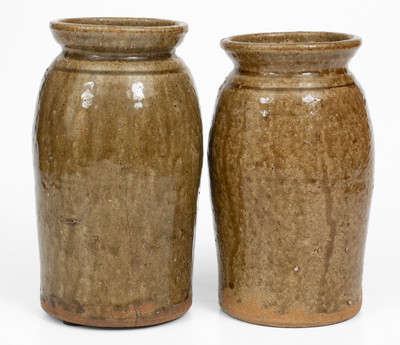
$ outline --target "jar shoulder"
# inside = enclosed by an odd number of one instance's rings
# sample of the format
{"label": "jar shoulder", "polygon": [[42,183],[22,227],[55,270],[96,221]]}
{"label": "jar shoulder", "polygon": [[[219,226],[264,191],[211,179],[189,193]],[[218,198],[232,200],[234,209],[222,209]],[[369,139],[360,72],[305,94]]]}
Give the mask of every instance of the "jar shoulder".
{"label": "jar shoulder", "polygon": [[113,113],[128,113],[132,111],[154,111],[155,109],[175,112],[179,109],[191,109],[192,113],[199,117],[198,99],[193,80],[188,70],[182,60],[174,56],[158,61],[148,59],[136,60],[100,60],[73,58],[61,54],[46,71],[39,94],[37,114],[55,111],[61,116],[67,114],[63,109],[70,111],[77,110],[96,110],[97,115],[103,114],[106,108]]}
{"label": "jar shoulder", "polygon": [[55,58],[49,69],[50,72],[55,71],[62,71],[80,73],[100,73],[117,75],[117,74],[148,73],[159,74],[173,72],[177,72],[188,73],[188,69],[182,59],[173,54],[167,57],[153,58],[144,58],[136,57],[120,59],[90,57],[70,55],[63,52]]}
{"label": "jar shoulder", "polygon": [[280,117],[295,116],[299,119],[308,117],[308,121],[319,121],[316,115],[325,116],[339,116],[343,120],[349,119],[355,115],[369,122],[369,118],[364,93],[352,75],[348,73],[331,73],[307,75],[276,76],[254,75],[243,73],[238,73],[234,71],[227,78],[220,88],[217,101],[216,115],[226,112],[230,114],[236,113],[245,117],[260,116],[265,117],[272,114]]}
{"label": "jar shoulder", "polygon": [[373,143],[372,128],[369,118],[365,100],[362,92],[352,78],[352,83],[331,87],[269,87],[266,77],[262,88],[247,85],[237,85],[233,82],[239,77],[232,74],[226,81],[220,91],[210,137],[209,157],[215,167],[230,161],[237,166],[279,171],[286,175],[290,171],[293,176],[304,174],[323,179],[321,164],[326,161],[333,176],[346,177],[351,170],[355,174],[371,172],[373,163]]}
{"label": "jar shoulder", "polygon": [[267,74],[256,73],[234,70],[230,73],[221,87],[221,91],[228,88],[236,87],[240,89],[269,90],[292,91],[314,89],[331,89],[337,87],[342,87],[354,85],[358,85],[352,73],[345,69],[328,71],[292,74],[269,73]]}
{"label": "jar shoulder", "polygon": [[76,160],[83,166],[89,161],[112,160],[116,165],[120,161],[132,162],[136,160],[145,164],[152,157],[182,156],[187,160],[197,160],[202,157],[202,127],[197,95],[191,77],[183,63],[175,60],[182,69],[174,70],[156,71],[138,61],[122,62],[118,71],[104,69],[104,61],[96,62],[91,61],[88,68],[83,61],[79,68],[73,69],[70,64],[68,69],[58,68],[59,64],[72,63],[61,57],[57,59],[46,74],[39,96],[33,133],[34,146],[40,156],[49,156],[43,153],[49,151],[54,158],[56,153],[60,156],[73,152],[76,157],[70,160],[72,169],[77,165]]}

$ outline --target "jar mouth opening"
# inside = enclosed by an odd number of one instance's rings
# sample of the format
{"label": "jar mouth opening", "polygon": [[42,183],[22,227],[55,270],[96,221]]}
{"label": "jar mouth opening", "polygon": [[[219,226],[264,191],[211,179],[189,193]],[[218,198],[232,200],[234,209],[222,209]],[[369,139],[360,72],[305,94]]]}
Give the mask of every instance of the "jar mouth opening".
{"label": "jar mouth opening", "polygon": [[147,18],[113,17],[87,17],[85,18],[68,18],[51,21],[50,26],[53,30],[75,32],[79,31],[92,32],[129,32],[136,33],[165,32],[182,33],[187,32],[188,27],[186,23],[179,21],[165,19]]}
{"label": "jar mouth opening", "polygon": [[282,32],[262,33],[239,35],[229,37],[222,40],[221,44],[223,48],[231,50],[276,50],[280,51],[291,50],[308,50],[345,49],[358,47],[361,43],[361,39],[354,35],[342,33],[330,32],[300,32]]}

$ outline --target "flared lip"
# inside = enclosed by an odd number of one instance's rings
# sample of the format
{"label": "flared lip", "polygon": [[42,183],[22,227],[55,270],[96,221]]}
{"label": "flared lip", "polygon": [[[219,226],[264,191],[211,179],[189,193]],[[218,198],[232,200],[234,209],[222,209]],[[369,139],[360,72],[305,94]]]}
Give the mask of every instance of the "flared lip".
{"label": "flared lip", "polygon": [[295,32],[279,32],[261,33],[238,35],[225,38],[221,40],[221,47],[228,51],[239,52],[260,52],[273,51],[282,52],[286,51],[321,50],[349,49],[358,47],[361,43],[360,37],[353,35],[344,33],[317,31],[297,31]]}
{"label": "flared lip", "polygon": [[114,17],[83,17],[81,18],[69,18],[54,20],[50,22],[50,28],[55,31],[74,32],[110,33],[134,34],[141,33],[168,33],[173,34],[186,33],[188,30],[188,26],[185,22],[165,19],[149,18]]}

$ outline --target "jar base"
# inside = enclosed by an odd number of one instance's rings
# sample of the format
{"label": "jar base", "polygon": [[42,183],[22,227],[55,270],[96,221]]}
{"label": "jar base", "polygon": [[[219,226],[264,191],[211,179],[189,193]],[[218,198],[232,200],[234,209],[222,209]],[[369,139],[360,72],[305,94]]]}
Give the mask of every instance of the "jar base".
{"label": "jar base", "polygon": [[250,323],[267,326],[287,328],[299,328],[324,326],[341,322],[349,319],[355,316],[360,311],[361,307],[362,301],[357,302],[343,310],[332,313],[325,313],[307,314],[303,311],[296,311],[284,314],[277,314],[271,309],[267,309],[259,310],[257,302],[253,302],[245,304],[239,304],[223,297],[220,300],[220,305],[223,311],[232,317]]}
{"label": "jar base", "polygon": [[107,314],[104,319],[92,319],[85,317],[78,313],[67,311],[58,306],[52,306],[48,300],[41,301],[42,309],[51,316],[64,322],[64,324],[71,325],[78,325],[94,327],[109,328],[129,328],[149,326],[165,323],[176,319],[184,315],[190,307],[192,303],[192,299],[190,296],[187,300],[179,304],[175,305],[166,312],[155,315],[131,318],[127,318],[125,312],[112,312],[112,315],[107,316]]}

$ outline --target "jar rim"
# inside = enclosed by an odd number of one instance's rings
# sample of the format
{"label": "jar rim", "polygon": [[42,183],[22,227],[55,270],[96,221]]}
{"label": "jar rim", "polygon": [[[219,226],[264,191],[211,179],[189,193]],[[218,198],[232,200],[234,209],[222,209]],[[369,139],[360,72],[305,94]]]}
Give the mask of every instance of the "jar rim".
{"label": "jar rim", "polygon": [[90,56],[119,57],[166,56],[174,53],[175,49],[182,41],[188,29],[188,25],[183,22],[165,19],[147,18],[111,17],[88,17],[84,18],[77,18],[61,19],[50,22],[50,28],[55,39],[64,49],[71,54]]}
{"label": "jar rim", "polygon": [[294,31],[292,32],[275,32],[238,35],[228,37],[221,40],[221,45],[224,49],[234,51],[261,51],[282,51],[311,50],[325,50],[348,49],[359,47],[361,43],[361,38],[355,35],[335,32],[313,31]]}
{"label": "jar rim", "polygon": [[188,30],[188,26],[185,22],[165,19],[151,18],[116,17],[83,17],[79,18],[67,18],[54,20],[49,23],[52,30],[61,31],[78,32],[76,31],[93,32],[106,32],[139,33],[159,32],[160,33],[186,33]]}

